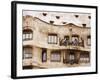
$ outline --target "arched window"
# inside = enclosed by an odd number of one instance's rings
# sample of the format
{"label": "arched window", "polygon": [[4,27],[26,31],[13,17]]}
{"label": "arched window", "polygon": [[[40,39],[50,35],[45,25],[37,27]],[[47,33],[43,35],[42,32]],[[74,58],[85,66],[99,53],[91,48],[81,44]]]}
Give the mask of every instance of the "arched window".
{"label": "arched window", "polygon": [[23,59],[31,59],[32,57],[32,53],[33,49],[32,46],[28,45],[24,46],[23,47]]}
{"label": "arched window", "polygon": [[33,31],[30,29],[26,29],[24,30],[23,31],[23,40],[32,40],[33,36]]}

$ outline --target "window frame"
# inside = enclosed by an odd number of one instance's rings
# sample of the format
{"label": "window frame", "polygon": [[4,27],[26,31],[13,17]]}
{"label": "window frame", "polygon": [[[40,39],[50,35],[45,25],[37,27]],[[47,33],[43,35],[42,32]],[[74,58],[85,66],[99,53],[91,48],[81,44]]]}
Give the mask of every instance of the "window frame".
{"label": "window frame", "polygon": [[[23,46],[23,55],[22,55],[23,59],[32,59],[32,56],[33,56],[33,49],[32,46],[29,45]],[[28,55],[28,57],[25,56],[25,55]],[[26,49],[28,49],[27,51]],[[29,51],[29,53],[27,53]],[[31,55],[31,57],[29,55]],[[28,54],[30,54],[28,55]],[[30,49],[29,49],[30,48]]]}
{"label": "window frame", "polygon": [[[91,35],[88,35],[87,38],[87,45],[90,46],[91,46]],[[90,42],[88,42],[89,39]]]}
{"label": "window frame", "polygon": [[[88,52],[84,52],[80,53],[80,62],[82,63],[86,63],[90,62],[90,53]],[[89,60],[86,60],[87,59]]]}
{"label": "window frame", "polygon": [[[42,49],[42,62],[47,62],[47,49]],[[44,53],[45,55],[45,61],[44,58]]]}
{"label": "window frame", "polygon": [[30,29],[24,29],[23,32],[23,37],[24,35],[23,40],[32,40],[33,38],[33,31]]}
{"label": "window frame", "polygon": [[[50,57],[50,61],[53,62],[61,62],[61,51],[51,51]],[[59,54],[60,58],[59,60],[52,60],[52,55],[54,54]]]}
{"label": "window frame", "polygon": [[[56,34],[48,34],[48,44],[57,44],[58,42],[58,35]],[[54,38],[55,38],[55,39],[54,40]]]}

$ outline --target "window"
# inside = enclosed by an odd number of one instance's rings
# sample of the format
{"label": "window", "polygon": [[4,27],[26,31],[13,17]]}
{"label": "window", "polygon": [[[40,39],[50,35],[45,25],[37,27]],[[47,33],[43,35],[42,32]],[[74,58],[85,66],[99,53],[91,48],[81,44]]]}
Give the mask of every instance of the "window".
{"label": "window", "polygon": [[89,52],[82,52],[80,55],[80,61],[81,63],[85,63],[89,62]]}
{"label": "window", "polygon": [[24,46],[23,49],[23,59],[28,59],[32,58],[32,47],[28,45],[26,46]]}
{"label": "window", "polygon": [[46,62],[47,60],[47,50],[46,49],[42,49],[42,62]]}
{"label": "window", "polygon": [[79,43],[79,39],[78,35],[72,35],[72,45],[78,45]]}
{"label": "window", "polygon": [[57,34],[49,34],[48,37],[48,44],[57,44]]}
{"label": "window", "polygon": [[69,58],[70,60],[74,60],[75,58],[75,54],[71,53],[70,52]]}
{"label": "window", "polygon": [[91,35],[87,36],[87,45],[90,46],[91,44],[91,36],[89,36]]}
{"label": "window", "polygon": [[64,36],[64,40],[63,38],[60,42],[60,46],[61,45],[67,46],[69,43],[69,36]]}
{"label": "window", "polygon": [[73,51],[72,50],[69,54],[69,62],[71,65],[75,63],[75,52]]}
{"label": "window", "polygon": [[64,36],[64,39],[69,40],[69,36]]}
{"label": "window", "polygon": [[33,31],[29,29],[25,29],[27,30],[23,30],[23,40],[32,40],[33,36]]}
{"label": "window", "polygon": [[72,35],[72,41],[75,41],[75,39],[78,40],[78,35]]}
{"label": "window", "polygon": [[56,62],[60,62],[61,60],[61,52],[59,51],[52,51],[51,54],[51,61]]}

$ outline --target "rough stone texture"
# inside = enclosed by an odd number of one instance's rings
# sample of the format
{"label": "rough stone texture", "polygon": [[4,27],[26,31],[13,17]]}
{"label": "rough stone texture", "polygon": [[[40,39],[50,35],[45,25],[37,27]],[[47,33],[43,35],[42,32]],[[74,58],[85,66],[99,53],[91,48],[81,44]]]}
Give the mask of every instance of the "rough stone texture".
{"label": "rough stone texture", "polygon": [[[61,67],[76,66],[81,66],[81,63],[75,64],[74,65],[66,64],[63,63],[63,58],[65,53],[64,50],[66,51],[69,50],[74,50],[74,53],[76,50],[76,58],[79,62],[79,58],[82,51],[86,51],[90,53],[90,46],[87,45],[87,36],[90,35],[91,35],[91,28],[89,27],[84,27],[76,25],[72,23],[71,23],[64,25],[56,25],[50,24],[36,17],[34,17],[27,15],[29,16],[23,16],[23,29],[32,29],[33,31],[33,40],[25,41],[23,41],[23,46],[26,45],[32,45],[33,47],[33,57],[31,61],[25,60],[23,60],[23,64],[24,66],[30,63],[32,63],[33,66],[35,66],[43,68],[50,68]],[[79,37],[79,41],[82,38],[84,41],[84,47],[80,46],[60,46],[59,43],[60,43],[59,40],[63,38],[65,38],[63,37],[67,35],[70,36],[75,34],[77,34]],[[54,50],[61,50],[61,61],[59,62],[51,62],[50,57],[51,51]],[[57,34],[58,38],[58,40],[57,44],[48,44],[48,35],[49,33],[53,33]],[[47,61],[45,62],[40,61],[42,60],[42,48],[46,48],[47,50]],[[87,64],[89,64],[88,62]],[[66,53],[67,55],[67,52]]]}

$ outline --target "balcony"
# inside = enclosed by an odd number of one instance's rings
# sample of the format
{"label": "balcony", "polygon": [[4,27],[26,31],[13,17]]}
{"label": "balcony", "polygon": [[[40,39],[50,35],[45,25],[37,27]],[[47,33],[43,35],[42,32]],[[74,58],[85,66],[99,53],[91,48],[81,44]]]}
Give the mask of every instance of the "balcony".
{"label": "balcony", "polygon": [[75,46],[84,47],[84,41],[81,41],[80,43],[80,41],[76,39],[72,41],[73,40],[69,40],[63,39],[60,41],[60,46]]}

